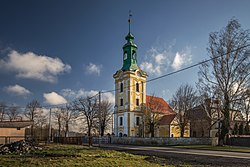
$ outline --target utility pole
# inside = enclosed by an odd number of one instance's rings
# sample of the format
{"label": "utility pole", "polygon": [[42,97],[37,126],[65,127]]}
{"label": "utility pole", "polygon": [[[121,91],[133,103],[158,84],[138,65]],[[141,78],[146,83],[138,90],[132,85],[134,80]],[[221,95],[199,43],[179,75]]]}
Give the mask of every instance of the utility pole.
{"label": "utility pole", "polygon": [[101,121],[102,123],[101,114],[101,91],[99,91],[99,148],[101,144]]}
{"label": "utility pole", "polygon": [[48,139],[48,143],[50,143],[51,139],[51,111],[52,109],[50,107],[49,118],[49,128]]}

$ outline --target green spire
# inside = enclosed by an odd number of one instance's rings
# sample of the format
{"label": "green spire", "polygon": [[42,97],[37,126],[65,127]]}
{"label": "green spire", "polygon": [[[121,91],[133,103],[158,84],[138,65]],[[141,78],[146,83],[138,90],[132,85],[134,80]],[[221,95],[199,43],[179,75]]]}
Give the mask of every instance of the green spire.
{"label": "green spire", "polygon": [[128,19],[129,27],[129,32],[127,36],[124,38],[128,41],[127,42],[123,47],[123,65],[122,70],[125,71],[133,71],[138,69],[137,62],[137,47],[135,43],[133,43],[134,37],[131,33],[130,31],[131,27],[131,17],[132,15],[130,10],[129,15],[129,21]]}

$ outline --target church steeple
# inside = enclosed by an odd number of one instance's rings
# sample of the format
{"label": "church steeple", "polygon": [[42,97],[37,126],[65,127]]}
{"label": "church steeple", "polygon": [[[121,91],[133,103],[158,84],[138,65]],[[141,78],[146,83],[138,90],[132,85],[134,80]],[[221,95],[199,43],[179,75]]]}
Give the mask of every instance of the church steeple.
{"label": "church steeple", "polygon": [[122,70],[125,71],[134,71],[138,69],[137,62],[137,47],[135,43],[133,42],[134,38],[130,31],[131,29],[131,11],[129,14],[128,25],[129,23],[129,30],[128,35],[124,38],[128,41],[127,42],[123,47],[123,65]]}
{"label": "church steeple", "polygon": [[131,14],[130,12],[128,22],[128,33],[125,38],[126,42],[123,47],[123,64],[122,68],[117,71],[113,76],[115,80],[115,93],[114,128],[114,132],[116,136],[121,136],[125,135],[130,136],[139,136],[139,134],[143,134],[141,121],[143,117],[143,113],[141,110],[143,104],[146,104],[146,85],[147,73],[140,69],[137,64],[137,47],[134,41],[134,37],[131,32]]}

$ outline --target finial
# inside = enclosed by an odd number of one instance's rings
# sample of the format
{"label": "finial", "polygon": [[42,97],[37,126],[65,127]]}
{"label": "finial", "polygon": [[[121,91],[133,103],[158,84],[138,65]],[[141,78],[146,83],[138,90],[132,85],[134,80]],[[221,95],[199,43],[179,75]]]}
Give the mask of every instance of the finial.
{"label": "finial", "polygon": [[130,9],[129,11],[129,17],[128,21],[129,25],[129,34],[130,32],[130,26],[132,14]]}

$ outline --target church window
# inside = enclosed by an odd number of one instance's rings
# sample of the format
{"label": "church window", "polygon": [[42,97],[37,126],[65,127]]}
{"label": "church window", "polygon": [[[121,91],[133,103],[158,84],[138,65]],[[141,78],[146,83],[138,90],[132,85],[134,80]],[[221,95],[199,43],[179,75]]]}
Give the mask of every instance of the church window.
{"label": "church window", "polygon": [[132,56],[133,59],[136,59],[136,53],[137,52],[133,51]]}
{"label": "church window", "polygon": [[139,83],[136,83],[136,91],[139,92]]}
{"label": "church window", "polygon": [[123,106],[123,99],[121,97],[120,102],[120,106]]}
{"label": "church window", "polygon": [[127,58],[127,52],[125,52],[124,55],[124,60],[128,59]]}
{"label": "church window", "polygon": [[120,126],[123,126],[123,117],[120,117]]}
{"label": "church window", "polygon": [[136,117],[136,126],[139,126],[140,122],[140,117]]}
{"label": "church window", "polygon": [[120,92],[123,92],[123,83],[120,83]]}
{"label": "church window", "polygon": [[137,97],[136,102],[136,106],[139,106],[139,99]]}

